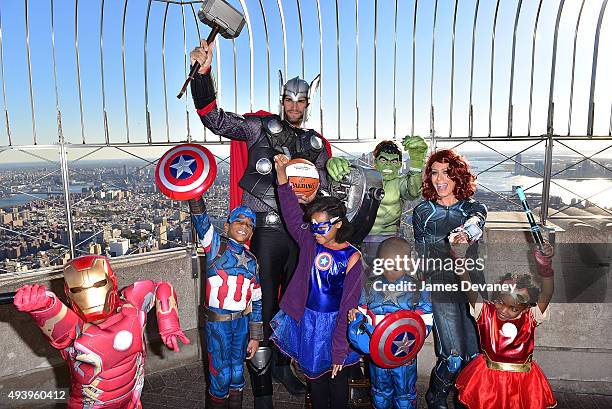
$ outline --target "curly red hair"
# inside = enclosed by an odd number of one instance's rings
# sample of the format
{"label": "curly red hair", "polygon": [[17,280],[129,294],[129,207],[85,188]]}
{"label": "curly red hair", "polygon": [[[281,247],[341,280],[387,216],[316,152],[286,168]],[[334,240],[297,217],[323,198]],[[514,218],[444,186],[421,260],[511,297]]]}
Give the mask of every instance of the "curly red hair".
{"label": "curly red hair", "polygon": [[436,162],[449,164],[448,171],[448,177],[455,183],[455,187],[453,193],[458,200],[463,200],[472,196],[476,190],[476,176],[471,173],[469,164],[465,158],[451,149],[443,149],[437,151],[430,155],[426,164],[423,179],[423,197],[427,200],[435,201],[439,198],[431,179],[431,172],[432,164]]}

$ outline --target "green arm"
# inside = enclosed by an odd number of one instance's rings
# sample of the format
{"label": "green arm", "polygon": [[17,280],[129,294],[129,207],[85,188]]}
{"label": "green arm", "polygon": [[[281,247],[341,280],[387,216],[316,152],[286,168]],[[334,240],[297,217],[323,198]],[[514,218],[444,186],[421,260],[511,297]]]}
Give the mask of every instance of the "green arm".
{"label": "green arm", "polygon": [[[409,152],[410,164],[411,169],[422,169],[425,162],[425,157],[428,149],[428,145],[424,138],[417,136],[408,135],[401,141],[405,151]],[[411,171],[410,174],[403,177],[400,183],[400,194],[402,199],[407,200],[413,200],[421,197],[422,185],[422,176],[420,172]]]}
{"label": "green arm", "polygon": [[404,200],[415,200],[421,197],[422,187],[422,177],[420,173],[409,173],[409,174],[402,176],[400,182],[400,197]]}

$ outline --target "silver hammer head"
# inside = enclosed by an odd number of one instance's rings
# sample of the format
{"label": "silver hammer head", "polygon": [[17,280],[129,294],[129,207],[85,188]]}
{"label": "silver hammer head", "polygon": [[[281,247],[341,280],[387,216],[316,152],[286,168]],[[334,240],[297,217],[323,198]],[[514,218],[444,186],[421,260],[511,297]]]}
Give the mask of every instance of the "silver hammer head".
{"label": "silver hammer head", "polygon": [[245,19],[242,13],[236,9],[227,2],[223,0],[205,0],[198,12],[198,17],[200,21],[214,29],[217,28],[220,35],[227,39],[232,39],[238,37],[245,23]]}

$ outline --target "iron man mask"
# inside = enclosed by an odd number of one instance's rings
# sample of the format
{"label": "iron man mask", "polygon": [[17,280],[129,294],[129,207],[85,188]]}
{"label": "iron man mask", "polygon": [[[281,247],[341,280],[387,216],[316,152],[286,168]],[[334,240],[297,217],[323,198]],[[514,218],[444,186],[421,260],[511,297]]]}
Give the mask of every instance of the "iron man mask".
{"label": "iron man mask", "polygon": [[64,266],[64,285],[66,294],[74,311],[87,322],[92,322],[106,319],[116,311],[118,299],[117,279],[106,257],[94,255],[86,255],[71,260]]}

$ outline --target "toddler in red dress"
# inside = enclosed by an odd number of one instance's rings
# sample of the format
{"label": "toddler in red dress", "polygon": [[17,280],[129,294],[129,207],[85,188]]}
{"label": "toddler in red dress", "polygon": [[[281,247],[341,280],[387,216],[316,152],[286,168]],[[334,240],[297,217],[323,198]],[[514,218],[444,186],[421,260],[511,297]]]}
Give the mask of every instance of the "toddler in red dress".
{"label": "toddler in red dress", "polygon": [[[536,249],[534,253],[541,282],[540,287],[533,281],[531,274],[508,274],[502,278],[500,284],[513,285],[512,290],[493,293],[492,302],[484,300],[474,291],[467,291],[472,316],[476,319],[480,342],[480,355],[469,363],[460,373],[456,381],[456,386],[459,392],[458,399],[470,409],[540,409],[556,407],[556,401],[546,378],[539,366],[532,358],[534,348],[535,328],[549,317],[548,306],[554,291],[552,261],[553,249],[547,241],[542,251]],[[469,281],[468,274],[463,274],[462,281]]]}

